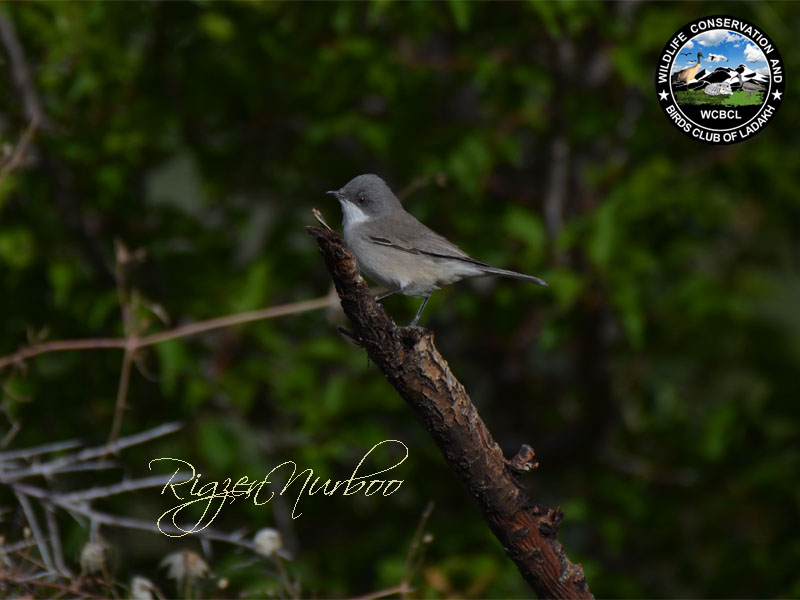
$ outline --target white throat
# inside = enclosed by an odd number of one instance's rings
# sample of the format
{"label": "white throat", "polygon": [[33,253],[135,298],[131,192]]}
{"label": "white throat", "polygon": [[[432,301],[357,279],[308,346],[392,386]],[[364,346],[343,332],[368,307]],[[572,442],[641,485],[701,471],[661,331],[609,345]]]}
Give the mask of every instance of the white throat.
{"label": "white throat", "polygon": [[343,201],[341,202],[343,213],[343,228],[348,229],[353,226],[369,221],[371,218],[366,214],[356,205],[351,202]]}

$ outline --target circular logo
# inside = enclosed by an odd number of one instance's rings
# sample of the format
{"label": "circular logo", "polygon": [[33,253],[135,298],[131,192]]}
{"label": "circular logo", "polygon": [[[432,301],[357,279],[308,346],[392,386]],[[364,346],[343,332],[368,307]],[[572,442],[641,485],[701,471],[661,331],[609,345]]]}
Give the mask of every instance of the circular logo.
{"label": "circular logo", "polygon": [[774,116],[782,101],[785,88],[785,76],[781,56],[773,41],[761,30],[751,23],[736,17],[718,15],[700,18],[684,26],[667,42],[660,56],[655,78],[657,97],[662,109],[674,125],[686,135],[701,142],[713,144],[731,144],[745,141],[762,130]]}

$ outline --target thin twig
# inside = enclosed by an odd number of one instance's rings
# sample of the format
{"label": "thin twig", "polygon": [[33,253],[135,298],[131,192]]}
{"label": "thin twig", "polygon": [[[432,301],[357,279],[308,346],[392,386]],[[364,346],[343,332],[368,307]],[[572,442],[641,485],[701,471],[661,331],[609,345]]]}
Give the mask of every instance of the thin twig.
{"label": "thin twig", "polygon": [[39,570],[26,575],[22,577],[15,578],[15,581],[19,583],[25,583],[33,581],[37,581],[51,579],[57,576],[55,573],[44,570],[43,566],[32,559],[28,559],[28,561],[36,566]]}
{"label": "thin twig", "polygon": [[9,366],[46,353],[66,351],[104,349],[114,348],[123,350],[132,344],[136,350],[171,340],[195,335],[209,331],[277,317],[317,310],[339,302],[337,297],[325,296],[319,298],[233,314],[193,323],[139,338],[134,343],[124,338],[101,338],[57,340],[23,348],[13,354],[0,358],[0,370]]}
{"label": "thin twig", "polygon": [[80,440],[66,440],[64,441],[52,442],[28,448],[0,452],[0,462],[5,462],[22,459],[28,459],[38,455],[72,449],[81,446]]}
{"label": "thin twig", "polygon": [[[197,334],[216,329],[228,327],[256,321],[316,310],[327,307],[338,302],[338,298],[326,295],[318,298],[225,316],[180,327],[143,337],[137,342],[136,347],[140,348],[164,342],[170,340]],[[2,361],[0,361],[0,368],[2,368]]]}
{"label": "thin twig", "polygon": [[118,494],[154,487],[159,487],[164,485],[169,482],[174,475],[160,475],[137,479],[132,479],[108,486],[96,487],[75,492],[57,494],[58,500],[72,504],[103,498]]}
{"label": "thin twig", "polygon": [[77,461],[82,461],[107,455],[108,454],[116,454],[121,450],[132,446],[144,443],[153,439],[167,435],[175,432],[183,427],[182,423],[175,422],[160,425],[148,430],[127,436],[105,445],[86,449],[76,454]]}
{"label": "thin twig", "polygon": [[[175,432],[183,426],[179,423],[167,423],[143,432],[138,433],[119,439],[112,443],[92,448],[88,448],[75,453],[54,459],[48,462],[30,466],[26,469],[8,472],[0,472],[0,482],[9,483],[27,477],[38,475],[49,477],[54,474],[76,470],[93,470],[87,467],[82,467],[76,463],[86,464],[91,460],[117,453],[125,448],[146,442],[151,440]],[[95,469],[108,468],[114,465],[102,460],[93,464]]]}
{"label": "thin twig", "polygon": [[38,547],[41,557],[48,571],[52,571],[54,567],[47,546],[44,536],[38,524],[33,508],[24,493],[19,490],[15,489],[15,494],[21,507]]}
{"label": "thin twig", "polygon": [[99,460],[97,461],[89,461],[80,464],[64,466],[59,468],[55,471],[46,468],[42,470],[41,465],[33,465],[25,469],[15,470],[4,473],[0,477],[0,482],[7,482],[20,480],[34,476],[40,475],[50,480],[54,475],[62,475],[68,473],[72,473],[92,471],[98,471],[118,468],[121,466],[117,462],[105,460]]}
{"label": "thin twig", "polygon": [[70,577],[71,573],[64,562],[63,554],[58,526],[54,513],[53,507],[45,503],[44,509],[51,547],[56,568],[62,576]]}
{"label": "thin twig", "polygon": [[123,338],[95,338],[91,339],[84,339],[62,340],[47,342],[27,347],[11,355],[0,358],[0,370],[10,365],[21,362],[28,358],[51,352],[113,348],[125,349],[126,340]]}
{"label": "thin twig", "polygon": [[0,15],[0,39],[5,47],[9,59],[13,81],[22,98],[22,103],[27,120],[32,123],[36,123],[46,130],[49,125],[34,86],[32,77],[25,58],[21,43],[11,22],[7,17]]}
{"label": "thin twig", "polygon": [[105,600],[107,596],[102,596],[86,590],[52,581],[48,581],[37,578],[29,578],[25,580],[16,578],[0,569],[0,582],[9,583],[13,585],[22,585],[27,584],[57,589],[63,593],[70,593],[79,598],[93,598],[101,600]]}
{"label": "thin twig", "polygon": [[[19,483],[15,483],[10,485],[16,494],[30,524],[32,532],[48,569],[53,570],[52,563],[47,548],[44,544],[45,540],[37,523],[28,497],[36,498],[44,505],[58,506],[68,512],[84,516],[92,522],[93,526],[104,525],[147,531],[156,534],[161,534],[154,521],[138,519],[114,515],[95,510],[83,503],[75,503],[64,499],[66,495],[56,494],[35,486]],[[191,534],[205,539],[232,544],[256,552],[253,542],[246,537],[246,533],[242,530],[231,533],[225,533],[209,527]],[[160,526],[161,532],[177,535],[186,533],[187,529],[182,530],[163,522]]]}
{"label": "thin twig", "polygon": [[177,423],[167,423],[159,426],[150,430],[125,437],[98,447],[88,448],[75,454],[52,461],[52,464],[56,467],[52,471],[57,470],[60,466],[84,461],[117,453],[125,448],[130,447],[173,432],[181,428],[183,424]]}
{"label": "thin twig", "polygon": [[111,427],[108,439],[108,443],[114,442],[117,438],[121,428],[124,411],[126,407],[126,400],[129,387],[131,367],[135,350],[132,351],[133,343],[124,352],[120,376],[115,404],[115,409]]}
{"label": "thin twig", "polygon": [[[422,514],[409,549],[403,571],[403,575],[401,581],[401,586],[410,591],[410,584],[417,569],[412,567],[412,563],[421,543],[425,527],[433,511],[435,504],[433,501],[429,501]],[[402,593],[403,598],[407,597],[406,593]]]}
{"label": "thin twig", "polygon": [[317,208],[312,208],[312,213],[316,220],[327,229],[332,231],[332,228],[328,225],[323,216],[321,212]]}
{"label": "thin twig", "polygon": [[299,586],[292,582],[282,556],[276,556],[274,561],[277,566],[282,584],[290,598],[295,599],[300,599],[300,591]]}
{"label": "thin twig", "polygon": [[373,592],[353,598],[352,600],[375,600],[398,594],[405,598],[408,593],[414,592],[413,588],[408,587],[405,583],[400,583],[402,584],[389,588]]}
{"label": "thin twig", "polygon": [[2,185],[3,180],[15,169],[18,167],[27,148],[33,137],[38,125],[36,121],[31,121],[16,146],[10,158],[0,169],[0,185]]}
{"label": "thin twig", "polygon": [[[113,515],[92,509],[86,506],[72,504],[53,500],[54,504],[68,511],[77,513],[88,518],[93,522],[99,524],[146,531],[156,534],[162,535],[154,521],[138,519]],[[245,537],[245,533],[241,531],[229,534],[210,528],[194,532],[190,535],[239,546],[254,552],[255,548],[252,542]],[[182,530],[162,522],[161,531],[174,535],[183,534],[191,527],[187,523],[187,529]]]}
{"label": "thin twig", "polygon": [[23,549],[28,548],[36,544],[35,540],[30,539],[26,539],[12,544],[0,545],[0,555],[7,555],[13,553],[15,553],[19,550]]}
{"label": "thin twig", "polygon": [[10,404],[7,398],[0,405],[0,411],[7,419],[10,425],[9,431],[4,435],[0,441],[0,447],[4,447],[8,446],[21,429],[21,420],[15,417],[12,410],[10,408]]}
{"label": "thin twig", "polygon": [[[159,533],[155,522],[116,516],[94,510],[88,506],[89,501],[125,492],[164,485],[169,479],[167,474],[120,482],[116,484],[68,493],[52,492],[39,487],[15,481],[9,481],[8,475],[15,479],[18,473],[6,474],[0,473],[4,476],[0,481],[10,486],[15,493],[22,507],[47,570],[53,571],[52,562],[28,497],[38,499],[48,511],[54,506],[61,508],[76,518],[80,516],[88,518],[94,529],[102,524]],[[75,468],[82,461],[88,461],[173,432],[182,426],[178,423],[166,423],[149,430],[118,439],[110,444],[86,449],[38,466],[37,474],[61,472],[63,468]],[[194,534],[204,539],[224,542],[255,551],[253,542],[245,537],[245,531],[227,533],[208,528]],[[165,523],[160,528],[169,534],[181,534],[186,532]],[[57,534],[54,520],[48,522],[52,536]],[[56,552],[60,552],[60,542],[53,542],[58,544]],[[59,448],[58,444],[51,444],[50,448]],[[11,547],[3,547],[4,552]]]}
{"label": "thin twig", "polygon": [[135,342],[139,332],[132,308],[125,276],[125,268],[134,258],[121,240],[117,239],[114,244],[116,261],[115,278],[116,287],[123,324],[123,330],[127,341],[123,357],[111,428],[109,433],[108,442],[110,443],[117,439],[122,423],[129,388],[131,367],[136,349]]}
{"label": "thin twig", "polygon": [[403,202],[418,190],[429,186],[433,183],[435,183],[441,187],[447,186],[447,178],[445,174],[439,171],[438,173],[419,176],[413,180],[398,192],[397,197]]}

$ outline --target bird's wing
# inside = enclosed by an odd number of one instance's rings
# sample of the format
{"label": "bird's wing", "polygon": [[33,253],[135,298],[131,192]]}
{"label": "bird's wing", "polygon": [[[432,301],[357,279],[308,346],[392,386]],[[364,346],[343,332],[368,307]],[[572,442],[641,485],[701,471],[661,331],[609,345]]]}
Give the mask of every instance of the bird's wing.
{"label": "bird's wing", "polygon": [[381,226],[381,223],[372,224],[368,223],[364,224],[370,242],[378,245],[390,247],[408,253],[462,261],[479,266],[489,266],[488,264],[473,258],[447,239],[433,231],[406,212],[403,216],[393,215],[391,227]]}

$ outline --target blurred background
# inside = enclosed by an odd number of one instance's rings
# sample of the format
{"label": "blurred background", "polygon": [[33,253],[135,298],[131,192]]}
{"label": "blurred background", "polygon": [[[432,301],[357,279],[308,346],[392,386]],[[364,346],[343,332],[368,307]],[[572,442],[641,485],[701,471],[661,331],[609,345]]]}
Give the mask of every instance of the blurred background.
{"label": "blurred background", "polygon": [[[523,478],[533,498],[565,512],[559,539],[597,597],[800,597],[800,404],[800,209],[799,12],[793,3],[297,3],[237,2],[5,3],[0,58],[0,266],[1,356],[49,339],[119,337],[327,295],[331,283],[313,240],[305,232],[315,206],[338,228],[341,208],[323,191],[340,187],[356,174],[374,172],[386,179],[411,213],[483,261],[548,279],[549,289],[494,277],[460,283],[435,293],[422,319],[508,457],[524,442],[534,446],[541,467]],[[289,517],[293,496],[258,508],[246,500],[223,509],[214,526],[229,532],[277,528],[292,560],[263,560],[239,547],[104,525],[97,531],[109,548],[108,578],[126,586],[133,574],[147,576],[170,597],[177,593],[160,561],[180,549],[199,553],[211,568],[192,592],[201,596],[351,596],[386,590],[408,579],[420,597],[528,597],[532,594],[406,406],[364,354],[336,334],[336,311],[320,309],[155,344],[135,354],[120,436],[180,420],[182,430],[117,453],[115,469],[25,480],[58,493],[152,475],[147,461],[167,455],[190,461],[209,479],[262,475],[286,459],[325,478],[345,479],[370,446],[394,438],[409,446],[409,459],[391,475],[406,482],[392,497],[306,497],[298,520]],[[786,99],[774,120],[756,137],[734,146],[706,146],[679,133],[659,109],[652,78],[662,48],[679,27],[702,15],[727,14],[750,20],[771,37],[785,59]],[[113,426],[122,350],[48,353],[0,370],[3,452],[69,439],[103,445]],[[107,513],[152,520],[174,504],[153,488],[101,498],[92,506]],[[11,486],[0,485],[0,530],[7,545],[31,538],[30,521]],[[66,566],[76,572],[92,526],[55,510]],[[382,303],[399,324],[414,316],[419,300],[393,296]],[[436,504],[423,529],[428,535],[406,565],[412,541],[428,502]]]}

